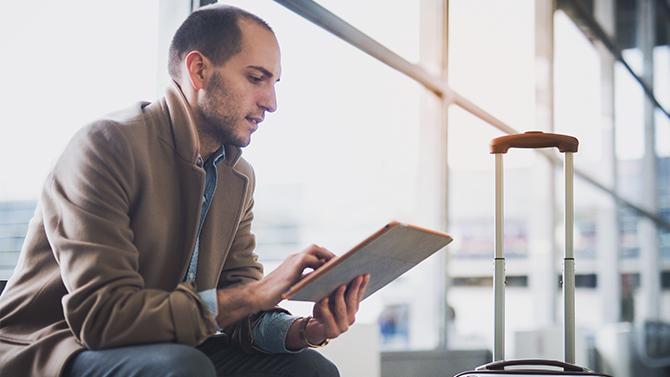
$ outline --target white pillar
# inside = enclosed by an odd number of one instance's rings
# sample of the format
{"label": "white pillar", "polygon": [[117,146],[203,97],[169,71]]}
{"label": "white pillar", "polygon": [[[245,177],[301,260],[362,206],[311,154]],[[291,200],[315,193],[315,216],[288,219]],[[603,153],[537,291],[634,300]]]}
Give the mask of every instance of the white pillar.
{"label": "white pillar", "polygon": [[[421,120],[419,127],[421,146],[417,169],[420,189],[416,202],[418,211],[423,218],[430,219],[426,224],[448,232],[448,207],[447,122],[448,102],[429,91],[424,91],[421,100]],[[438,73],[447,81],[448,0],[421,1],[421,17],[420,64],[429,71]],[[438,292],[440,300],[436,302],[438,314],[438,348],[446,350],[448,346],[447,326],[449,319],[447,296],[450,280],[447,272],[449,257],[448,253],[441,253],[439,257],[441,263],[436,272],[439,283]]]}
{"label": "white pillar", "polygon": [[[636,319],[660,319],[660,307],[659,303],[661,295],[660,278],[660,264],[658,234],[655,224],[650,219],[642,218],[638,225],[638,234],[640,242],[640,262],[642,305]],[[642,194],[641,198],[643,207],[652,213],[657,213],[655,136],[654,117],[654,106],[645,95],[644,102],[644,126],[645,148],[643,160],[642,181]],[[637,2],[638,8],[637,30],[638,38],[638,45],[642,53],[643,65],[642,79],[653,91],[653,49],[655,42],[656,19],[655,14],[655,0],[640,0]]]}
{"label": "white pillar", "polygon": [[[597,288],[600,299],[602,317],[603,323],[615,323],[621,319],[621,284],[619,270],[619,225],[616,199],[609,195],[601,195],[599,198],[596,223],[597,227]],[[601,63],[601,131],[603,143],[602,169],[598,171],[600,181],[618,193],[616,153],[615,152],[614,92],[614,70],[615,58],[602,43],[597,43],[596,47]],[[616,8],[615,0],[597,0],[594,5],[595,18],[611,39],[615,40],[615,13]]]}

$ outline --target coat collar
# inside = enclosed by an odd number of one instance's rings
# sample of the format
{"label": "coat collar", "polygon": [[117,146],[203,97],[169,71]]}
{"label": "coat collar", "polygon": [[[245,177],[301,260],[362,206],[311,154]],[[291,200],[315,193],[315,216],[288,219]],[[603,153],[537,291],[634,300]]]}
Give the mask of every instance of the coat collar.
{"label": "coat collar", "polygon": [[[165,96],[160,102],[160,106],[149,106],[150,115],[158,116],[163,120],[169,120],[170,134],[165,141],[171,144],[176,153],[184,160],[185,160],[197,165],[199,145],[199,140],[195,120],[190,107],[181,89],[176,82],[172,81],[165,92]],[[242,151],[239,147],[225,144],[225,164],[234,166],[241,156]],[[165,127],[162,127],[161,134],[165,136]],[[163,114],[150,114],[159,111]]]}

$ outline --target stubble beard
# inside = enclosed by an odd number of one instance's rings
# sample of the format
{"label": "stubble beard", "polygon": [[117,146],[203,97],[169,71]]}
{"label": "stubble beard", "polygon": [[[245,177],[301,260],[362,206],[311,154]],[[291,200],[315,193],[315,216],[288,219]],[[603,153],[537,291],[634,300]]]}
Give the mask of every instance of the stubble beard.
{"label": "stubble beard", "polygon": [[235,126],[238,120],[234,114],[238,114],[237,108],[234,104],[235,102],[231,95],[226,89],[220,74],[215,72],[205,87],[207,96],[202,99],[199,108],[200,126],[198,131],[206,137],[211,139],[220,145],[231,144],[240,147],[245,147],[249,144],[249,140],[243,140],[235,134]]}

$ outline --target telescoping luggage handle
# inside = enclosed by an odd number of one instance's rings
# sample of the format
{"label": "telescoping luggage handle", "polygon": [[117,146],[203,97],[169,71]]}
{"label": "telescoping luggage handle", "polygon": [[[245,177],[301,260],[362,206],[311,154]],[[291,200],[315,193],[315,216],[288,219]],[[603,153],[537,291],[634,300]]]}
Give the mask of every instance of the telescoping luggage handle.
{"label": "telescoping luggage handle", "polygon": [[495,319],[494,336],[494,361],[504,360],[504,353],[505,293],[504,289],[505,275],[505,262],[503,248],[503,170],[502,156],[511,148],[535,148],[555,147],[565,154],[564,162],[565,182],[565,251],[563,267],[564,328],[564,355],[565,363],[575,364],[575,321],[574,298],[575,284],[573,238],[573,155],[578,149],[578,140],[572,136],[532,131],[521,134],[508,135],[492,139],[490,145],[490,153],[495,155],[495,258],[494,287],[494,315]]}

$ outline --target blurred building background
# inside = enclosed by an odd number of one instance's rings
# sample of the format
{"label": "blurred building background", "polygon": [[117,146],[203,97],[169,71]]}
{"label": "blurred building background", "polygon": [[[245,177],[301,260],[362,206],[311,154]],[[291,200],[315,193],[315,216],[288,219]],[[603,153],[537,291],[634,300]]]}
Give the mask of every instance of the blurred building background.
{"label": "blurred building background", "polygon": [[[283,74],[277,89],[279,112],[269,115],[245,153],[258,174],[255,229],[260,257],[270,270],[289,254],[315,242],[340,254],[392,219],[447,231],[456,241],[363,303],[358,322],[378,337],[375,348],[359,357],[375,358],[380,376],[449,376],[489,360],[493,336],[492,277],[494,185],[493,158],[487,153],[490,138],[533,129],[578,136],[581,150],[575,156],[575,246],[577,262],[578,363],[619,376],[670,376],[670,23],[670,2],[664,0],[426,0],[416,1],[238,0],[226,2],[256,13],[272,25],[282,46]],[[163,0],[3,2],[0,6],[0,68],[4,73],[0,138],[0,280],[10,277],[45,176],[73,133],[87,122],[136,101],[159,98],[168,80],[165,67],[168,43],[176,27],[194,9],[211,1]],[[506,156],[505,248],[507,257],[507,356],[561,358],[561,260],[563,237],[563,178],[559,154],[516,151]],[[309,312],[308,304],[285,303],[296,313]]]}

